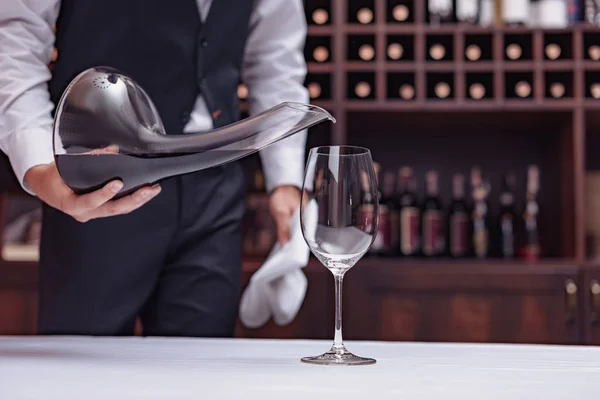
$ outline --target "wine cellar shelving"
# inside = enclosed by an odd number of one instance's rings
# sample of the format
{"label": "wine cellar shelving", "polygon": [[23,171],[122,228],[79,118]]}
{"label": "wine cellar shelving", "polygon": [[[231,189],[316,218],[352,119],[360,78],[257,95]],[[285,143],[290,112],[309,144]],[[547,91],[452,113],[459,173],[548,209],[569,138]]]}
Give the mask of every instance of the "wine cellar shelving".
{"label": "wine cellar shelving", "polygon": [[[408,160],[406,147],[414,133],[432,139],[440,131],[464,137],[463,147],[476,142],[478,134],[487,138],[479,147],[482,154],[495,151],[494,146],[509,144],[505,138],[516,131],[530,137],[529,147],[538,151],[538,161],[546,166],[542,173],[545,189],[555,197],[545,215],[547,225],[554,219],[558,237],[552,251],[546,252],[545,256],[582,261],[586,259],[584,213],[585,145],[594,134],[586,127],[595,121],[594,110],[600,110],[600,29],[579,21],[566,28],[543,28],[488,26],[462,23],[434,24],[430,21],[426,0],[304,1],[311,13],[318,9],[328,16],[326,23],[313,19],[307,12],[309,52],[314,41],[329,41],[329,57],[325,62],[309,64],[310,83],[318,73],[323,79],[317,83],[328,86],[321,96],[311,96],[311,102],[329,109],[339,122],[328,128],[330,144],[361,144],[373,149],[374,157],[392,170],[399,166],[390,161],[394,151],[400,160]],[[443,169],[454,162],[453,156],[440,154],[438,163],[431,164],[431,168]],[[527,129],[519,129],[509,123],[514,116],[525,115]],[[507,146],[505,155],[500,154],[499,164],[511,168],[511,163],[500,160],[513,156]],[[416,124],[421,117],[439,122],[437,128],[430,123]],[[479,120],[480,128],[470,137],[468,133]],[[427,151],[424,142],[418,152],[424,155]],[[453,149],[461,144],[448,143],[446,149]],[[487,121],[478,117],[480,113],[487,115]],[[522,162],[526,164],[528,155],[524,153]],[[474,162],[477,156],[467,156]]]}

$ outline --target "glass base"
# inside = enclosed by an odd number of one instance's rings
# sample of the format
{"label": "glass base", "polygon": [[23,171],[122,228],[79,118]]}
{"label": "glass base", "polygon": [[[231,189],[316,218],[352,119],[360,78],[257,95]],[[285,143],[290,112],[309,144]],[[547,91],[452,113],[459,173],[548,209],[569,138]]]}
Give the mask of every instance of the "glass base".
{"label": "glass base", "polygon": [[336,349],[333,348],[324,354],[312,357],[304,357],[300,360],[304,363],[326,365],[366,365],[375,364],[377,360],[370,358],[366,358],[357,356],[351,353],[346,348]]}

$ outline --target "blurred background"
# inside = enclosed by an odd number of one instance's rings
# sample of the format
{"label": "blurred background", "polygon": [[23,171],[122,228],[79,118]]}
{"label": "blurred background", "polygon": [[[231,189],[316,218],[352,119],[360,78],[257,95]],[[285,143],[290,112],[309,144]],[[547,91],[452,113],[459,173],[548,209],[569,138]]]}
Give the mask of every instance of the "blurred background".
{"label": "blurred background", "polygon": [[[600,3],[588,0],[305,0],[308,33],[305,49],[308,71],[306,82],[313,103],[329,110],[339,122],[312,127],[307,148],[337,143],[369,147],[377,164],[380,190],[380,241],[346,276],[344,290],[344,335],[346,339],[577,344],[600,345],[600,163],[594,150],[600,148],[600,27]],[[0,158],[0,235],[2,247],[0,266],[0,334],[36,334],[38,240],[40,232],[39,201],[26,195],[16,182],[5,155]],[[255,330],[238,324],[238,337],[301,338],[331,338],[333,333],[333,278],[329,271],[313,259],[304,270],[309,282],[305,301],[295,321],[286,327],[269,323]],[[244,286],[262,263],[276,239],[257,155],[245,160],[249,194],[244,243]],[[238,92],[245,117],[247,91],[241,81]]]}

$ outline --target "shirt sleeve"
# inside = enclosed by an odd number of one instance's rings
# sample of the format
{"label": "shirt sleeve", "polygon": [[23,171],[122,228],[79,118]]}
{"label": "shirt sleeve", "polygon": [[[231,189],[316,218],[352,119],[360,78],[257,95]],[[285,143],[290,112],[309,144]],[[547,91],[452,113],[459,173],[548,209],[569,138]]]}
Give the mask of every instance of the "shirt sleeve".
{"label": "shirt sleeve", "polygon": [[54,106],[50,98],[47,84],[51,76],[48,66],[52,57],[55,36],[52,28],[56,21],[60,5],[60,0],[10,0],[4,2],[0,8],[0,85],[0,148],[9,158],[16,176],[24,189],[31,194],[35,194],[25,184],[24,177],[27,171],[34,166],[54,162],[52,140],[52,119],[51,112]]}
{"label": "shirt sleeve", "polygon": [[[248,89],[248,100],[251,116],[286,101],[309,103],[309,96],[304,84],[306,73],[306,62],[304,58],[304,46],[306,38],[307,28],[302,0],[258,0],[250,22],[250,32],[247,43],[242,78]],[[287,185],[302,187],[307,131],[303,130],[262,150],[260,154],[264,172],[266,189],[269,193],[278,186]]]}

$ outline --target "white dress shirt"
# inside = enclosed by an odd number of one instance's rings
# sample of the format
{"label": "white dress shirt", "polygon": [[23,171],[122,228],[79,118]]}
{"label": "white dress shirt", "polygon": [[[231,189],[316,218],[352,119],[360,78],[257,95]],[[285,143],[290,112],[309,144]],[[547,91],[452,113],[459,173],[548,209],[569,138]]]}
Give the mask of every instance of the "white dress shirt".
{"label": "white dress shirt", "polygon": [[[55,105],[51,102],[47,84],[52,75],[47,66],[51,60],[55,39],[52,28],[59,14],[60,0],[7,0],[0,5],[0,149],[8,155],[17,178],[25,190],[34,195],[24,182],[25,173],[34,166],[53,162],[52,121],[51,112]],[[303,84],[306,72],[306,63],[302,52],[306,35],[306,23],[302,0],[257,0],[250,21],[250,27],[241,78],[248,88],[249,114],[254,115],[280,103],[287,101],[309,103],[308,93]],[[281,185],[292,185],[301,187],[303,179],[306,131],[302,131],[261,151],[260,155],[263,167],[267,192]],[[189,132],[213,129],[212,121],[203,98],[199,96],[184,131]],[[197,0],[200,17],[204,20],[210,8],[211,0]]]}

